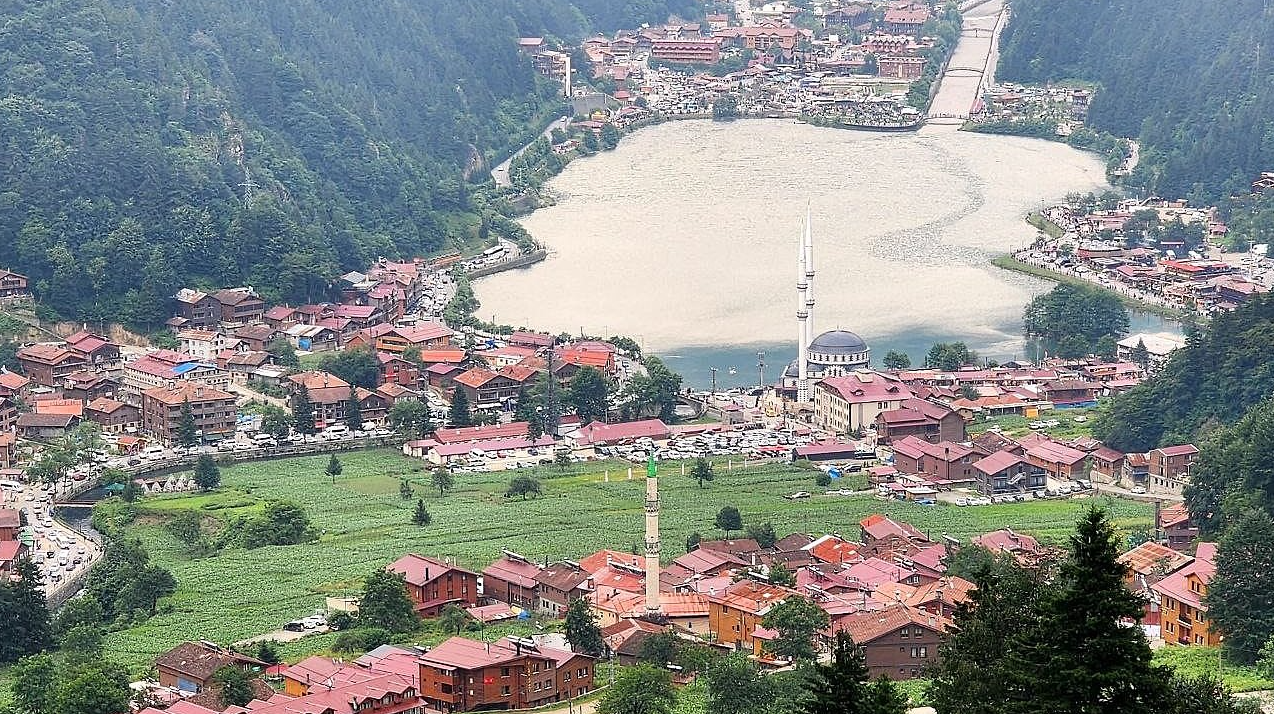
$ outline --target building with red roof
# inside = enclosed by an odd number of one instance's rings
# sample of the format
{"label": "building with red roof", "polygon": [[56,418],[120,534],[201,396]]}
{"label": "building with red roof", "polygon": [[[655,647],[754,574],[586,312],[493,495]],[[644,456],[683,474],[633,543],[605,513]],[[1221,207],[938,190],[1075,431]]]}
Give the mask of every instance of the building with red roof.
{"label": "building with red roof", "polygon": [[445,711],[469,711],[477,709],[519,709],[532,708],[585,695],[593,689],[593,659],[584,655],[537,645],[533,640],[513,638],[491,642],[481,642],[453,636],[419,657],[419,678],[421,694],[430,707]]}
{"label": "building with red roof", "polygon": [[608,424],[600,422],[592,422],[580,428],[572,438],[579,446],[596,446],[620,444],[644,437],[657,441],[665,441],[671,437],[671,431],[665,423],[658,419],[645,420]]}
{"label": "building with red roof", "polygon": [[1087,453],[1048,438],[1044,438],[1029,446],[1024,438],[1021,443],[1026,447],[1026,457],[1030,464],[1044,470],[1047,475],[1056,479],[1069,480],[1080,480],[1087,475]]}
{"label": "building with red roof", "polygon": [[950,622],[936,614],[903,604],[875,611],[860,612],[837,619],[832,626],[832,634],[846,632],[863,653],[869,673],[872,678],[883,676],[896,680],[908,679],[920,676],[923,670],[938,661],[939,648]]}
{"label": "building with red roof", "polygon": [[1151,586],[1152,591],[1160,596],[1161,638],[1170,645],[1189,645],[1220,646],[1221,635],[1211,628],[1206,601],[1208,587],[1216,572],[1215,559],[1216,543],[1199,543],[1194,560]]}
{"label": "building with red roof", "polygon": [[535,576],[537,599],[537,608],[554,616],[558,616],[565,612],[574,601],[588,596],[595,589],[591,574],[581,568],[577,562],[561,561],[546,566]]}
{"label": "building with red roof", "polygon": [[1103,445],[1090,452],[1090,473],[1094,481],[1105,483],[1115,483],[1121,476],[1125,457],[1124,453],[1112,448]]}
{"label": "building with red roof", "polygon": [[757,652],[761,645],[755,641],[755,632],[765,616],[773,606],[791,597],[802,597],[796,590],[744,578],[719,592],[708,592],[707,597],[709,608],[709,629],[717,644]]}
{"label": "building with red roof", "polygon": [[1150,451],[1149,456],[1147,489],[1150,493],[1177,496],[1181,496],[1185,485],[1189,483],[1191,470],[1199,454],[1198,448],[1191,444],[1184,444],[1158,448]]}
{"label": "building with red roof", "polygon": [[972,538],[972,543],[985,548],[993,553],[1011,555],[1020,563],[1030,566],[1036,564],[1047,555],[1047,551],[1034,537],[1016,532],[1009,528],[1005,528],[977,536]]}
{"label": "building with red roof", "polygon": [[897,8],[886,10],[883,20],[887,31],[898,34],[917,34],[923,26],[932,17],[927,7],[919,6],[899,9]]}
{"label": "building with red roof", "polygon": [[237,407],[234,395],[197,382],[179,381],[168,387],[155,387],[142,392],[140,418],[143,431],[168,443],[174,443],[177,439],[183,412],[188,405],[201,441],[214,441],[233,436],[236,427]]}
{"label": "building with red roof", "polygon": [[861,545],[844,539],[837,535],[823,535],[804,546],[802,550],[808,553],[816,562],[839,565],[845,563],[853,563],[862,560],[864,556],[860,554]]}
{"label": "building with red roof", "polygon": [[483,597],[529,609],[536,607],[537,587],[536,578],[542,570],[539,565],[522,556],[506,550],[503,555],[482,571],[483,581]]}
{"label": "building with red roof", "polygon": [[497,439],[527,437],[528,433],[529,422],[521,421],[510,422],[510,423],[482,426],[447,428],[437,429],[434,433],[435,440],[442,444],[467,443]]}
{"label": "building with red roof", "polygon": [[826,378],[815,383],[813,391],[814,413],[814,423],[816,427],[840,435],[849,434],[874,425],[880,413],[900,408],[903,402],[914,397],[909,387],[895,376],[868,370],[856,370],[846,375]]}
{"label": "building with red roof", "polygon": [[973,473],[980,493],[991,496],[1009,493],[1022,493],[1044,488],[1047,483],[1047,477],[1043,469],[1030,462],[1026,456],[1007,449],[995,452],[978,460],[973,463]]}
{"label": "building with red roof", "polygon": [[944,404],[918,398],[903,400],[899,408],[881,412],[876,419],[877,443],[887,444],[907,436],[912,436],[932,443],[949,442],[958,443],[966,440],[965,419]]}
{"label": "building with red roof", "polygon": [[892,444],[895,459],[894,466],[901,473],[916,475],[928,475],[939,481],[969,481],[975,477],[972,465],[976,458],[972,447],[950,442],[931,443],[915,436],[906,436]]}
{"label": "building with red roof", "polygon": [[860,520],[861,538],[864,554],[891,561],[900,556],[907,556],[931,544],[930,538],[910,524],[879,514],[874,514]]}
{"label": "building with red roof", "polygon": [[1146,541],[1119,556],[1117,562],[1126,567],[1125,585],[1132,592],[1142,598],[1144,605],[1142,624],[1162,626],[1160,596],[1153,590],[1153,586],[1192,561],[1192,557],[1155,541]]}
{"label": "building with red roof", "polygon": [[447,562],[416,554],[407,554],[387,566],[387,570],[404,576],[408,592],[416,607],[416,613],[422,617],[435,617],[448,604],[456,604],[462,607],[471,607],[477,604],[478,595],[477,574]]}
{"label": "building with red roof", "polygon": [[1199,536],[1199,527],[1192,519],[1187,508],[1182,504],[1163,505],[1159,513],[1158,528],[1162,533],[1168,547],[1180,551],[1186,551]]}

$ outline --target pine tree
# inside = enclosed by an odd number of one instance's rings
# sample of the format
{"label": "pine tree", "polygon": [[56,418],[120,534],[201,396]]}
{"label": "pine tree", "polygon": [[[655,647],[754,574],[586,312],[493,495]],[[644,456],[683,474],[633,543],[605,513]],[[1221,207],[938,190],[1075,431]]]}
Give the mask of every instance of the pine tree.
{"label": "pine tree", "polygon": [[[1042,572],[1025,569],[1011,559],[996,560],[987,551],[984,557],[961,559],[966,568],[959,573],[976,584],[968,601],[957,605],[947,637],[940,649],[940,657],[931,674],[933,682],[929,690],[930,703],[939,711],[968,712],[979,714],[1015,714],[1026,709],[1033,696],[1030,685],[1010,676],[1018,642],[1043,627],[1041,608],[1046,589]],[[952,558],[968,554],[974,547],[965,545]]]}
{"label": "pine tree", "polygon": [[564,629],[566,639],[571,645],[573,651],[596,657],[602,656],[606,649],[601,630],[587,601],[581,598],[571,602],[565,618]]}
{"label": "pine tree", "polygon": [[1138,622],[1143,612],[1142,602],[1124,586],[1127,568],[1116,560],[1120,553],[1120,539],[1104,510],[1093,508],[1085,512],[1069,542],[1069,553],[1043,604],[1041,626],[1026,634],[1008,672],[1008,679],[1017,678],[1021,689],[1030,690],[1033,701],[1046,703],[1044,710],[1072,712],[1149,712],[1153,707],[1153,700],[1162,685],[1162,677],[1150,665],[1151,652],[1142,628],[1125,626],[1126,621]]}
{"label": "pine tree", "polygon": [[199,432],[190,403],[188,398],[183,401],[181,408],[176,436],[178,444],[183,447],[189,448],[198,444],[200,437]]}
{"label": "pine tree", "polygon": [[412,523],[417,526],[426,526],[430,524],[432,519],[430,514],[426,508],[423,499],[418,499],[415,510],[412,517]]}
{"label": "pine tree", "polygon": [[456,387],[451,405],[449,414],[451,427],[464,427],[471,426],[473,423],[468,397],[464,389],[460,387]]}
{"label": "pine tree", "polygon": [[847,633],[838,632],[834,643],[831,664],[815,664],[809,682],[811,697],[802,705],[801,714],[867,714],[871,711],[868,706],[869,691],[866,683],[869,677],[863,654]]}
{"label": "pine tree", "polygon": [[355,388],[351,387],[351,395],[346,403],[345,416],[344,420],[347,427],[352,431],[362,430],[363,418],[361,410],[361,405],[355,393]]}
{"label": "pine tree", "polygon": [[199,488],[205,491],[212,490],[219,486],[221,479],[221,475],[218,466],[210,454],[201,454],[197,462],[194,472],[194,481]]}
{"label": "pine tree", "polygon": [[17,579],[11,581],[6,578],[0,585],[0,612],[4,613],[4,634],[0,638],[0,663],[11,663],[25,656],[39,652],[52,646],[53,642],[50,616],[45,597],[41,590],[42,578],[38,568],[27,559],[22,559],[17,564]]}
{"label": "pine tree", "polygon": [[293,416],[295,428],[298,433],[309,435],[316,433],[315,413],[313,404],[311,400],[308,388],[302,383],[293,399]]}
{"label": "pine tree", "polygon": [[1216,574],[1209,586],[1207,598],[1209,622],[1225,636],[1223,645],[1230,657],[1241,662],[1252,662],[1258,653],[1274,634],[1274,609],[1270,604],[1270,594],[1274,592],[1274,552],[1270,549],[1274,540],[1274,522],[1266,511],[1252,507],[1238,517],[1226,532],[1220,543],[1216,561]]}
{"label": "pine tree", "polygon": [[325,474],[328,475],[334,485],[337,476],[341,474],[343,470],[343,465],[334,452],[330,457],[327,465],[325,469]]}
{"label": "pine tree", "polygon": [[400,481],[400,497],[404,500],[409,500],[414,494],[413,490],[409,482],[405,479]]}
{"label": "pine tree", "polygon": [[700,457],[695,460],[690,476],[697,481],[700,488],[704,487],[704,482],[710,482],[714,480],[714,472],[711,464],[705,457]]}

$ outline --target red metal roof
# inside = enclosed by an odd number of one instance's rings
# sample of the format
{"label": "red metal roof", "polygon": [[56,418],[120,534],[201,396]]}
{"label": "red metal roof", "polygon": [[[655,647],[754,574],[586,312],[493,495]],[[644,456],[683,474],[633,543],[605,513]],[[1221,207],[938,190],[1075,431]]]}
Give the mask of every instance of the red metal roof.
{"label": "red metal roof", "polygon": [[407,554],[387,566],[387,570],[404,575],[406,582],[411,585],[422,586],[439,578],[450,572],[457,572],[477,576],[472,572],[454,565],[432,558],[416,554]]}
{"label": "red metal roof", "polygon": [[441,443],[458,443],[525,436],[528,432],[528,422],[520,421],[497,425],[437,429],[434,434],[435,439]]}

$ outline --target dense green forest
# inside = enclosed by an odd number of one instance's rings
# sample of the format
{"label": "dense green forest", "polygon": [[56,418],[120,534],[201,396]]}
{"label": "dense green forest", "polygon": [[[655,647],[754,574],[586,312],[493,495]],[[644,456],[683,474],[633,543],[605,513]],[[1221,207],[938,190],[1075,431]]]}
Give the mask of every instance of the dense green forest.
{"label": "dense green forest", "polygon": [[1186,346],[1176,351],[1158,374],[1117,399],[1110,410],[1095,425],[1096,436],[1118,450],[1143,452],[1157,446],[1195,441],[1222,424],[1235,423],[1250,408],[1274,392],[1274,294],[1256,297],[1247,305],[1231,313],[1217,314],[1204,329],[1189,337]]}
{"label": "dense green forest", "polygon": [[999,76],[1005,80],[1035,83],[1065,79],[1085,79],[1101,84],[1089,112],[1089,125],[1119,136],[1139,137],[1144,147],[1140,166],[1129,179],[1130,185],[1163,195],[1212,199],[1244,191],[1257,174],[1274,166],[1274,15],[1265,9],[1265,0],[1237,0],[1221,5],[1191,0],[1013,0],[1010,20],[1001,39]]}
{"label": "dense green forest", "polygon": [[519,34],[570,38],[694,9],[691,0],[440,0],[434,2],[326,0],[185,0],[0,0],[0,210],[0,265],[30,275],[38,297],[65,317],[152,325],[166,316],[167,299],[179,285],[252,285],[273,301],[321,298],[331,277],[380,256],[409,256],[439,250],[511,224],[492,220],[499,201],[473,187],[486,179],[485,164],[533,137],[541,122],[563,110],[552,84],[539,80],[516,48]]}

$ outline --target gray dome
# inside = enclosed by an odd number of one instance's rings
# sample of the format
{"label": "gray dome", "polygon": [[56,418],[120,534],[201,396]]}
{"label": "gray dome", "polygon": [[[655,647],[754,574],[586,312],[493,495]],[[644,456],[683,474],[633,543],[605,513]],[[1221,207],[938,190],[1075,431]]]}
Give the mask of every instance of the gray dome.
{"label": "gray dome", "polygon": [[867,344],[855,333],[842,330],[833,330],[821,334],[810,343],[809,350],[815,353],[827,355],[854,354],[868,350]]}

